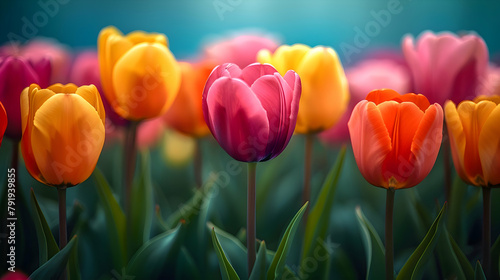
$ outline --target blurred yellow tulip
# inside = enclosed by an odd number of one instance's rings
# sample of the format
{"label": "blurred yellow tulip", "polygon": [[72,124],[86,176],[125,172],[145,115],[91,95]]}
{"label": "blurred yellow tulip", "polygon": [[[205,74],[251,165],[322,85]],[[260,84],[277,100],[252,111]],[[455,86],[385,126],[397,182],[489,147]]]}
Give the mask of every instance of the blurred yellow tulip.
{"label": "blurred yellow tulip", "polygon": [[329,128],[337,123],[347,108],[349,98],[348,83],[341,64],[337,54],[332,48],[320,46],[312,48],[308,46],[300,44],[296,44],[291,46],[285,45],[281,46],[272,54],[267,50],[261,50],[258,54],[257,60],[261,63],[267,63],[271,64],[283,75],[289,70],[294,70],[300,77],[302,84],[302,92],[299,105],[299,110],[295,132],[305,134],[320,132]]}
{"label": "blurred yellow tulip", "polygon": [[105,133],[105,111],[98,91],[94,85],[77,87],[73,84],[55,84],[43,90],[37,84],[33,84],[24,89],[21,96],[22,137],[21,144],[22,152],[27,169],[32,176],[39,181],[50,186],[63,187],[74,186],[86,180],[92,173],[96,165],[104,143]]}
{"label": "blurred yellow tulip", "polygon": [[447,101],[445,105],[445,115],[455,169],[461,178],[469,184],[484,187],[500,185],[500,126],[498,125],[500,121],[500,96],[495,96],[487,97],[481,96],[472,101],[467,100],[462,102],[456,107],[452,101]]}
{"label": "blurred yellow tulip", "polygon": [[106,27],[100,33],[98,39],[98,52],[102,86],[106,98],[116,113],[127,120],[138,121],[157,117],[165,113],[175,99],[180,86],[181,74],[177,62],[167,46],[167,38],[162,34],[152,33],[148,34],[141,31],[136,31],[124,36],[116,27]]}

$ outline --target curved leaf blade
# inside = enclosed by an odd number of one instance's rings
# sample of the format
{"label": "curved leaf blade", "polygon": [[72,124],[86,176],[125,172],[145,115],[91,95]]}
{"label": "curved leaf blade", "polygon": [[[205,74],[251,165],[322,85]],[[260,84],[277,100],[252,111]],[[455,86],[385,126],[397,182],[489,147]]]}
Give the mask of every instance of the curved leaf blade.
{"label": "curved leaf blade", "polygon": [[233,267],[238,275],[248,275],[247,260],[247,250],[245,246],[241,242],[238,238],[228,233],[217,227],[211,223],[206,223],[211,232],[213,228],[216,233],[217,240],[221,245],[224,250],[225,255],[230,262]]}
{"label": "curved leaf blade", "polygon": [[265,243],[265,241],[262,241],[259,248],[254,266],[249,278],[249,280],[265,280],[266,278],[266,255],[267,251]]}
{"label": "curved leaf blade", "polygon": [[372,224],[368,220],[364,215],[360,207],[356,206],[356,215],[362,234],[363,242],[365,249],[367,265],[366,279],[375,279],[381,275],[385,275],[385,248],[380,238]]}
{"label": "curved leaf blade", "polygon": [[432,255],[434,249],[441,233],[443,228],[444,219],[443,218],[445,211],[446,207],[446,203],[445,203],[431,226],[426,235],[422,241],[409,258],[398,274],[397,280],[404,279],[421,279],[422,270],[425,264]]}
{"label": "curved leaf blade", "polygon": [[74,236],[66,246],[61,251],[56,254],[44,264],[41,266],[30,275],[29,279],[33,280],[37,280],[39,279],[43,280],[48,279],[58,279],[66,268],[66,266],[74,248],[75,248],[78,240],[77,236]]}
{"label": "curved leaf blade", "polygon": [[212,227],[212,239],[213,243],[219,262],[221,274],[223,280],[238,280],[240,279],[231,264],[228,260],[217,238],[214,227],[213,229]]}
{"label": "curved leaf blade", "polygon": [[293,218],[289,224],[282,238],[278,248],[269,268],[267,275],[267,280],[274,279],[280,279],[284,271],[286,258],[291,247],[294,236],[299,224],[299,222],[303,215],[308,205],[308,202],[306,202]]}
{"label": "curved leaf blade", "polygon": [[481,265],[479,261],[476,262],[475,271],[474,280],[487,280],[487,279],[485,275]]}

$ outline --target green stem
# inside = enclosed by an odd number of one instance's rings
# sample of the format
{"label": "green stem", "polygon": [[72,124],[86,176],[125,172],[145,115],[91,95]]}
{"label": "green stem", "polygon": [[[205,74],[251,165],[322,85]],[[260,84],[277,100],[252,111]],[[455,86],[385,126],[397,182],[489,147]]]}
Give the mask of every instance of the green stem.
{"label": "green stem", "polygon": [[[66,203],[66,186],[57,187],[58,191],[59,214],[59,245],[61,251],[67,244],[67,230]],[[67,279],[67,269],[65,269],[61,277],[63,280]]]}
{"label": "green stem", "polygon": [[248,273],[249,276],[252,272],[256,257],[256,248],[255,244],[256,236],[256,176],[256,169],[257,163],[253,162],[248,163],[248,175],[247,214],[247,255]]}
{"label": "green stem", "polygon": [[138,122],[131,122],[128,128],[127,128],[125,141],[124,148],[125,162],[124,160],[125,178],[125,192],[124,203],[126,216],[128,221],[130,221],[131,211],[131,203],[132,187],[134,176],[136,164],[136,149],[137,151],[136,142],[136,136],[137,132]]}
{"label": "green stem", "polygon": [[447,130],[446,121],[443,126],[443,137],[442,146],[443,156],[444,172],[445,202],[446,200],[449,204],[450,203],[451,197],[451,177],[450,156],[450,145],[449,138],[447,132]]}
{"label": "green stem", "polygon": [[195,155],[194,162],[194,172],[196,185],[199,190],[202,186],[203,182],[202,175],[202,156],[201,139],[196,139]]}
{"label": "green stem", "polygon": [[483,269],[487,277],[490,273],[490,256],[491,234],[491,188],[489,187],[482,187],[483,193],[483,242],[482,247],[483,255]]}
{"label": "green stem", "polygon": [[393,236],[393,212],[394,204],[395,190],[392,186],[387,189],[386,204],[385,231],[385,238],[386,246],[385,250],[386,258],[386,280],[392,280],[394,276],[394,259]]}
{"label": "green stem", "polygon": [[[313,144],[314,140],[314,136],[313,134],[310,134],[306,135],[305,143],[304,166],[304,186],[302,196],[302,205],[306,203],[308,201],[310,201],[311,185],[310,187],[311,169],[311,163]],[[303,221],[304,219],[304,224],[308,224],[307,223],[308,210],[305,211]]]}

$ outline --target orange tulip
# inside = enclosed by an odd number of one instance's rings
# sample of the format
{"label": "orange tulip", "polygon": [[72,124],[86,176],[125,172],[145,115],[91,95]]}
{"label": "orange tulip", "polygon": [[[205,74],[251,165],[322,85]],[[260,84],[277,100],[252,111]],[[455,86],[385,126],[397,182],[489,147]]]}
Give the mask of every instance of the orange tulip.
{"label": "orange tulip", "polygon": [[27,169],[32,176],[39,181],[50,186],[63,187],[75,186],[88,178],[94,170],[103,146],[105,132],[104,128],[105,112],[99,93],[94,85],[77,87],[73,84],[55,84],[43,90],[37,84],[33,84],[29,87],[25,88],[21,94],[22,137],[21,144],[22,152]]}
{"label": "orange tulip", "polygon": [[184,134],[194,137],[203,137],[210,133],[210,132],[204,119],[202,108],[202,101],[201,97],[206,82],[214,66],[207,63],[192,64],[187,62],[179,62],[182,77],[180,89],[176,98],[172,106],[165,115],[164,119],[167,125]]}
{"label": "orange tulip", "polygon": [[422,181],[430,172],[437,157],[442,138],[443,112],[439,104],[430,105],[425,96],[411,93],[403,95],[389,89],[371,91],[366,98],[358,103],[354,109],[348,124],[354,155],[358,166],[365,179],[374,186],[397,189],[413,187]]}
{"label": "orange tulip", "polygon": [[102,86],[105,95],[115,112],[125,119],[136,121],[157,117],[165,113],[176,97],[180,83],[180,71],[174,56],[167,47],[167,38],[162,34],[153,33],[149,34],[137,30],[125,36],[117,29],[113,27],[106,27],[100,32],[98,40],[98,52]]}
{"label": "orange tulip", "polygon": [[467,100],[462,102],[457,106],[451,101],[447,101],[445,105],[445,114],[453,160],[455,168],[459,176],[466,182],[472,185],[484,187],[500,185],[500,128],[499,124],[500,120],[500,96],[492,96],[490,97],[479,97],[472,101]]}

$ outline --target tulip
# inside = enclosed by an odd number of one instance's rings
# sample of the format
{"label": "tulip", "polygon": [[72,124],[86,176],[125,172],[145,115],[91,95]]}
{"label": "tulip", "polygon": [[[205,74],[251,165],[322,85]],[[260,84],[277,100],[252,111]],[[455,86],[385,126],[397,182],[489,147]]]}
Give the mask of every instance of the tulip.
{"label": "tulip", "polygon": [[264,161],[274,158],[282,152],[292,136],[295,125],[301,89],[300,78],[294,71],[288,71],[283,78],[272,65],[255,63],[250,65],[243,69],[233,64],[224,64],[216,67],[209,76],[204,89],[202,100],[204,118],[212,134],[224,150],[235,159],[244,162],[257,162]]}
{"label": "tulip", "polygon": [[164,124],[162,118],[157,118],[148,120],[141,123],[138,128],[137,137],[137,145],[139,149],[146,149],[149,147],[156,145],[159,141],[164,131]]}
{"label": "tulip", "polygon": [[232,63],[238,65],[241,69],[253,63],[257,62],[257,53],[262,49],[267,49],[273,51],[278,47],[278,41],[273,37],[260,34],[242,33],[215,41],[208,45],[204,49],[204,59],[212,62],[216,65],[226,63]]}
{"label": "tulip", "polygon": [[351,96],[347,110],[343,115],[338,124],[320,134],[320,138],[326,143],[331,144],[349,140],[349,132],[347,124],[355,105],[360,101],[364,99],[367,93],[376,88],[391,88],[398,92],[408,92],[410,89],[410,76],[407,68],[401,64],[395,59],[371,59],[365,60],[354,66],[346,71],[346,75],[349,85],[349,89]]}
{"label": "tulip", "polygon": [[416,42],[413,37],[409,36],[404,37],[402,44],[402,49],[412,74],[414,86],[414,91],[424,95],[428,98],[430,102],[434,102],[444,105],[446,100],[451,100],[456,103],[468,98],[472,98],[476,95],[476,91],[487,70],[488,60],[488,51],[485,43],[482,38],[474,34],[460,36],[447,32],[437,34],[427,31],[420,35]]}
{"label": "tulip", "polygon": [[104,142],[104,122],[105,114],[103,105],[96,87],[92,85],[88,86],[77,87],[73,84],[55,84],[43,90],[37,84],[33,84],[29,87],[24,89],[21,95],[21,106],[23,135],[21,143],[22,152],[29,173],[37,180],[47,185],[58,187],[64,186],[69,187],[74,186],[86,180],[94,170]]}
{"label": "tulip", "polygon": [[37,180],[47,185],[57,187],[59,203],[59,245],[61,249],[65,247],[67,243],[66,210],[66,189],[82,182],[88,178],[95,168],[104,143],[104,133],[105,111],[99,93],[94,85],[77,87],[73,84],[55,84],[45,89],[41,89],[39,85],[33,84],[23,90],[20,101],[21,107],[23,134],[21,145],[22,152],[28,172]]}
{"label": "tulip", "polygon": [[211,64],[207,63],[197,63],[197,64],[185,62],[179,63],[182,75],[181,85],[177,96],[173,104],[164,116],[164,119],[167,126],[171,127],[180,132],[193,137],[197,138],[205,136],[210,133],[207,125],[204,119],[202,108],[202,102],[200,96],[207,80],[213,68]]}
{"label": "tulip", "polygon": [[500,95],[500,67],[494,65],[490,65],[488,68],[486,75],[482,81],[481,80],[480,86],[478,90],[479,94],[477,95],[485,95],[487,96]]}
{"label": "tulip", "polygon": [[41,59],[36,62],[20,57],[14,56],[0,56],[0,101],[4,104],[9,120],[5,134],[8,137],[16,141],[20,140],[22,135],[21,120],[21,115],[19,102],[21,93],[23,89],[33,83],[39,84],[43,87],[47,87],[49,84],[51,69],[50,61],[46,58]]}
{"label": "tulip", "polygon": [[138,121],[157,117],[165,113],[176,97],[180,84],[180,70],[174,57],[167,47],[167,38],[162,34],[153,33],[149,34],[140,31],[132,32],[124,37],[120,31],[113,27],[106,27],[100,32],[98,40],[98,52],[102,86],[106,97],[115,111],[123,118],[134,121]]}
{"label": "tulip", "polygon": [[211,132],[217,141],[226,152],[236,160],[248,162],[247,215],[247,259],[249,276],[252,270],[256,255],[255,248],[256,235],[255,224],[255,188],[256,162],[264,161],[274,158],[282,152],[288,143],[293,133],[296,122],[301,91],[301,84],[299,76],[293,71],[287,71],[283,78],[272,65],[254,63],[241,70],[236,64],[225,64],[217,66],[210,75],[206,83],[203,93],[202,102],[204,118]]}
{"label": "tulip", "polygon": [[8,121],[7,116],[7,114],[4,107],[2,103],[0,101],[0,147],[1,145],[4,133],[6,129]]}
{"label": "tulip", "polygon": [[341,117],[346,110],[349,100],[348,83],[341,64],[337,54],[333,49],[319,46],[314,48],[299,44],[291,46],[284,45],[278,48],[273,54],[268,50],[263,50],[258,53],[258,61],[262,63],[271,63],[283,75],[289,70],[293,70],[299,75],[302,82],[302,93],[300,101],[299,110],[295,132],[303,134],[307,134],[319,132],[327,129],[333,126]]}
{"label": "tulip", "polygon": [[370,184],[387,189],[386,208],[386,279],[393,279],[393,249],[392,226],[395,189],[408,188],[417,185],[428,175],[437,157],[442,138],[443,114],[441,106],[435,102],[432,106],[424,95],[410,93],[403,95],[389,89],[371,91],[365,99],[361,101],[355,106],[348,124],[354,156],[361,174]]}

